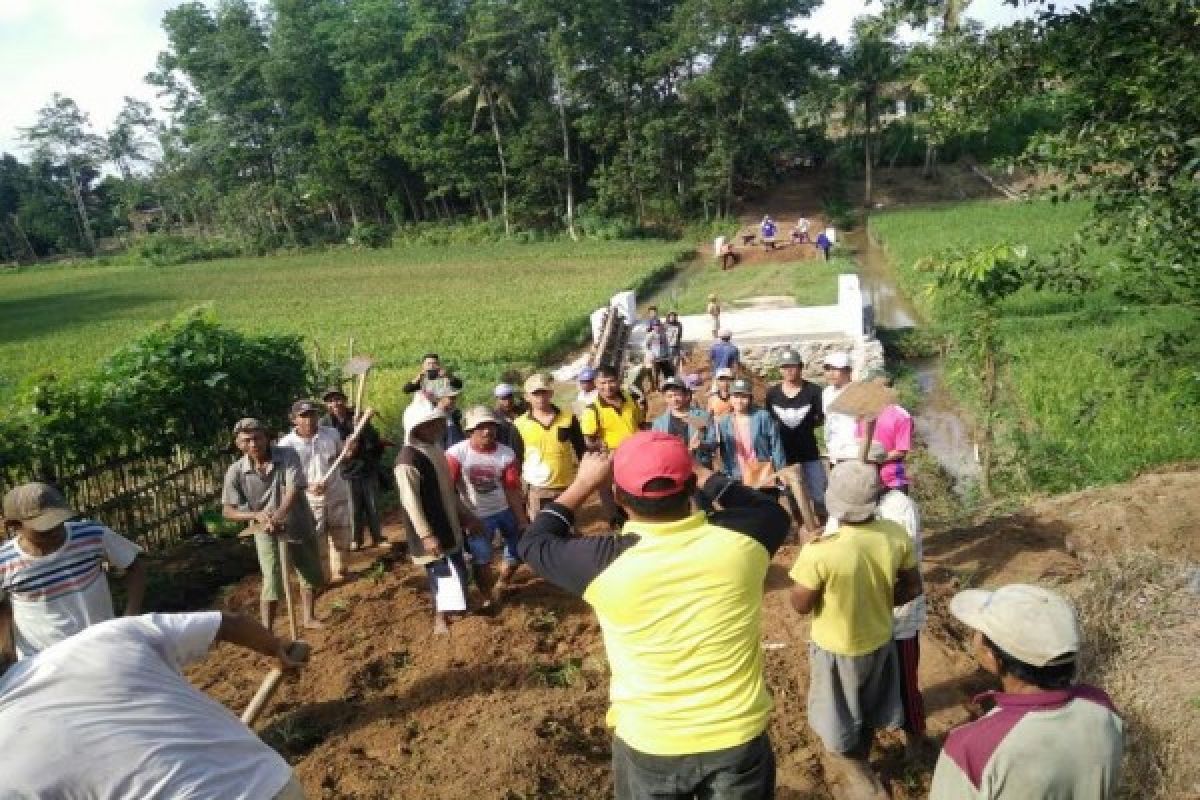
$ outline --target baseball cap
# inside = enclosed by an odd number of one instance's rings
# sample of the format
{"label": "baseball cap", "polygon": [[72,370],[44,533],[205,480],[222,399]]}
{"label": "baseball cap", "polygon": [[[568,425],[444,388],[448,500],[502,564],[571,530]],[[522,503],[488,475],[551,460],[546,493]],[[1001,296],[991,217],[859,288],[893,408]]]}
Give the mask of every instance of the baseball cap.
{"label": "baseball cap", "polygon": [[859,522],[870,518],[876,509],[881,485],[877,466],[856,461],[845,461],[836,465],[830,473],[825,499],[825,503],[829,514],[847,522]]}
{"label": "baseball cap", "polygon": [[783,351],[780,355],[778,364],[781,366],[788,365],[803,366],[803,360],[798,352],[790,348]]}
{"label": "baseball cap", "polygon": [[752,395],[752,387],[749,381],[744,379],[734,380],[731,386],[730,391],[731,394],[737,394]]}
{"label": "baseball cap", "polygon": [[313,401],[301,399],[294,402],[291,407],[290,414],[293,416],[308,413],[320,413],[321,407]]}
{"label": "baseball cap", "polygon": [[581,382],[586,381],[591,381],[595,380],[597,374],[595,369],[590,367],[585,367],[579,372],[577,380]]}
{"label": "baseball cap", "polygon": [[1035,667],[1058,666],[1074,661],[1080,648],[1081,634],[1074,609],[1062,595],[1044,588],[1026,584],[1011,584],[995,590],[970,589],[958,593],[951,599],[950,610],[961,622],[982,633],[1001,649],[1018,660]]}
{"label": "baseball cap", "polygon": [[501,383],[496,385],[493,391],[494,397],[499,398],[510,397],[514,395],[515,389],[511,384],[505,383]]}
{"label": "baseball cap", "polygon": [[336,387],[333,387],[326,390],[321,397],[322,401],[327,402],[335,397],[339,397],[344,400],[348,399],[347,395],[340,389]]}
{"label": "baseball cap", "polygon": [[233,433],[235,436],[243,432],[266,431],[266,426],[259,420],[255,418],[247,417],[239,420],[233,427]]}
{"label": "baseball cap", "polygon": [[849,354],[842,352],[831,352],[825,356],[822,362],[824,366],[831,367],[837,369],[846,369],[850,367],[850,359]]}
{"label": "baseball cap", "polygon": [[677,378],[671,377],[663,381],[660,386],[660,390],[664,392],[671,389],[686,391],[690,388]]}
{"label": "baseball cap", "polygon": [[77,512],[70,508],[61,492],[50,484],[39,482],[32,482],[15,487],[6,494],[3,501],[3,516],[6,521],[19,522],[36,531],[41,532],[49,531],[78,516]]}
{"label": "baseball cap", "polygon": [[733,378],[733,370],[727,367],[723,367],[716,370],[715,374],[715,378],[719,379],[724,378]]}
{"label": "baseball cap", "polygon": [[727,328],[723,328],[718,331],[718,338],[723,339],[728,339],[732,337],[732,331]]}
{"label": "baseball cap", "polygon": [[[627,438],[616,450],[613,457],[613,471],[614,481],[619,488],[633,496],[651,499],[664,497],[675,494],[684,489],[693,472],[691,459],[684,441],[678,437],[664,432],[652,431],[642,431]],[[651,490],[645,488],[649,482],[663,478],[670,479],[670,487]]]}
{"label": "baseball cap", "polygon": [[553,383],[551,377],[544,373],[534,373],[527,378],[523,386],[525,394],[531,394],[540,391],[553,391]]}
{"label": "baseball cap", "polygon": [[473,430],[480,425],[487,423],[497,424],[497,418],[492,410],[484,406],[475,406],[470,409],[465,416],[463,430],[469,432]]}

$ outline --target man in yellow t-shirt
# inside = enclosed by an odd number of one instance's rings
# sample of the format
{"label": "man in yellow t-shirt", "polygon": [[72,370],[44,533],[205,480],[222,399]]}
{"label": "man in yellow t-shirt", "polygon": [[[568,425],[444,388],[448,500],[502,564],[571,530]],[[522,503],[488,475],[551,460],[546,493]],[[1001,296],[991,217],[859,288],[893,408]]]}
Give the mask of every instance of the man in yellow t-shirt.
{"label": "man in yellow t-shirt", "polygon": [[574,479],[578,462],[586,448],[578,420],[569,408],[561,409],[553,403],[553,383],[550,375],[535,373],[525,381],[524,390],[530,409],[515,419],[514,425],[523,447],[522,460],[522,477],[527,489],[528,514],[531,520],[545,504],[557,498]]}
{"label": "man in yellow t-shirt", "polygon": [[903,722],[899,667],[892,641],[893,609],[921,595],[921,581],[912,541],[900,524],[875,518],[881,487],[876,466],[854,460],[838,464],[831,473],[826,497],[829,514],[839,522],[835,534],[812,534],[801,550],[790,574],[795,581],[791,598],[793,607],[802,614],[812,613],[808,721],[832,755],[843,757],[849,779],[864,790],[880,792],[884,789],[866,761],[876,728],[899,727]]}
{"label": "man in yellow t-shirt", "polygon": [[[596,371],[597,399],[583,410],[581,418],[581,430],[590,451],[615,451],[627,438],[636,433],[643,427],[644,418],[641,406],[630,393],[621,389],[617,371],[610,366],[601,366]],[[616,504],[609,486],[601,485],[598,491],[603,511],[613,530],[619,530],[627,517]]]}
{"label": "man in yellow t-shirt", "polygon": [[[771,559],[790,529],[788,514],[771,498],[693,463],[685,442],[671,433],[648,431],[630,436],[614,454],[586,453],[572,485],[539,513],[518,545],[519,555],[535,573],[590,604],[600,624],[611,674],[608,725],[613,729],[612,758],[614,790],[618,800],[673,797],[766,798],[774,796],[775,763],[767,730],[772,704],[764,678],[761,623],[764,582]],[[594,490],[607,483],[631,518],[618,535],[572,536],[576,513]],[[692,510],[693,495],[721,509],[710,514]]]}

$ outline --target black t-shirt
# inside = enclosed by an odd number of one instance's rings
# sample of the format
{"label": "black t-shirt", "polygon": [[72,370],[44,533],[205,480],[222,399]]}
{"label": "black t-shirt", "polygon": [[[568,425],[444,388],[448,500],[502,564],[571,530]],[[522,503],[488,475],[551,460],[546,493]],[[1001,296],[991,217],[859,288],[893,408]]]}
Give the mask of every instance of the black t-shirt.
{"label": "black t-shirt", "polygon": [[772,385],[766,393],[765,406],[778,424],[786,462],[790,464],[815,460],[820,458],[814,429],[824,423],[821,389],[813,383],[805,381],[800,390],[794,397],[788,397],[784,392],[781,384]]}

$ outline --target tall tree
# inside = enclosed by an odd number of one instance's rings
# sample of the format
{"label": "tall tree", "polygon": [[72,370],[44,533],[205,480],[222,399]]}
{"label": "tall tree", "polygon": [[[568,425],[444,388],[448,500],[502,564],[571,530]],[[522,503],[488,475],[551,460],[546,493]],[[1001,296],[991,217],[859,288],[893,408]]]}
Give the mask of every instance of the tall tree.
{"label": "tall tree", "polygon": [[35,125],[21,129],[22,138],[32,147],[35,159],[62,165],[66,168],[69,178],[68,189],[73,200],[82,239],[89,253],[96,254],[96,245],[90,217],[84,197],[86,179],[89,172],[94,172],[104,156],[104,141],[91,131],[89,118],[72,99],[55,93],[50,102],[40,110]]}
{"label": "tall tree", "polygon": [[863,129],[862,142],[864,173],[864,205],[869,208],[873,201],[873,173],[875,156],[872,149],[872,140],[878,126],[882,100],[891,83],[899,78],[903,67],[900,48],[894,40],[894,29],[881,18],[861,17],[855,21],[852,40],[840,64],[839,76],[842,81],[848,119],[861,115]]}

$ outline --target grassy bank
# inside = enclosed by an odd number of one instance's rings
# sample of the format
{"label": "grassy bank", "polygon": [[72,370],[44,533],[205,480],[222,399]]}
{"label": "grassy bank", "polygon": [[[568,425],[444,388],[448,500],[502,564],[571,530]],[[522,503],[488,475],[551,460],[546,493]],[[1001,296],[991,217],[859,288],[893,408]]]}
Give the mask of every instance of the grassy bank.
{"label": "grassy bank", "polygon": [[747,262],[730,271],[721,271],[710,259],[700,259],[660,295],[659,307],[676,309],[680,314],[698,314],[704,312],[708,295],[715,292],[727,308],[749,298],[763,296],[791,296],[799,306],[831,305],[837,303],[837,275],[856,271],[856,264],[849,258],[836,258],[828,262],[814,259],[789,262]]}
{"label": "grassy bank", "polygon": [[[1103,289],[1079,295],[1025,288],[1002,303],[1000,329],[1002,344],[998,426],[999,487],[1011,491],[1064,491],[1093,484],[1121,481],[1147,466],[1200,456],[1200,430],[1196,421],[1200,403],[1200,380],[1196,372],[1196,317],[1180,307],[1127,305]],[[1014,203],[978,202],[941,209],[890,212],[872,217],[869,230],[887,248],[901,285],[927,317],[951,336],[970,321],[940,317],[923,292],[928,278],[913,267],[919,259],[947,247],[968,247],[1003,241],[1026,245],[1034,256],[1047,255],[1074,236],[1088,211],[1086,204]],[[977,394],[978,378],[969,365],[951,360],[947,373],[955,392],[968,402]],[[1089,257],[1099,270],[1114,258],[1113,252],[1100,248]]]}
{"label": "grassy bank", "polygon": [[343,360],[352,336],[356,353],[373,355],[380,369],[373,385],[376,399],[399,401],[399,385],[417,369],[422,353],[433,349],[468,379],[468,396],[482,397],[504,371],[524,368],[576,342],[587,328],[587,315],[618,289],[643,287],[670,272],[683,250],[677,243],[617,242],[419,246],[367,251],[344,250],[292,256],[222,260],[168,267],[102,266],[42,268],[0,275],[0,399],[10,398],[35,375],[49,373],[70,378],[154,325],[196,304],[211,303],[223,323],[251,333],[299,333],[318,346],[324,359]]}

